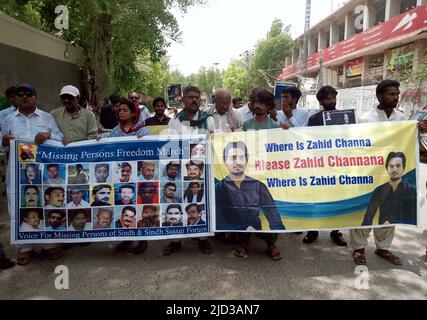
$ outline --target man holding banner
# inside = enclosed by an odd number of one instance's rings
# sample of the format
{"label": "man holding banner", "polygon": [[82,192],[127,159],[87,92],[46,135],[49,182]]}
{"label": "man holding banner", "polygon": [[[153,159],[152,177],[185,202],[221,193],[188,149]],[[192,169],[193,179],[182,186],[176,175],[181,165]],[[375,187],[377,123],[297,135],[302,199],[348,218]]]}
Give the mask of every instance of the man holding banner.
{"label": "man holding banner", "polygon": [[[324,111],[331,111],[335,110],[336,104],[336,97],[338,93],[333,87],[329,86],[325,86],[320,88],[316,96],[319,103],[323,108],[323,110],[315,114],[309,118],[308,122],[308,126],[325,126],[323,115]],[[347,246],[347,244],[339,230],[333,230],[330,234],[332,241],[338,246]],[[318,231],[309,231],[303,240],[304,243],[311,244],[317,239],[319,234]]]}
{"label": "man holding banner", "polygon": [[[390,80],[385,80],[377,86],[376,93],[379,103],[378,107],[368,112],[361,117],[360,122],[367,122],[400,121],[406,120],[405,119],[403,114],[395,110],[399,101],[400,90],[399,92],[400,84],[398,81]],[[374,236],[377,249],[374,253],[387,261],[395,265],[402,265],[400,258],[389,251],[393,239],[395,234],[395,227],[384,227],[380,228],[374,229]],[[355,229],[350,231],[350,241],[353,248],[353,259],[356,264],[365,266],[366,262],[365,248],[368,242],[368,238],[373,229]],[[367,215],[369,216],[370,208],[368,208]],[[389,185],[393,188],[394,183]],[[388,165],[386,169],[389,170]],[[387,165],[389,164],[388,160]]]}
{"label": "man holding banner", "polygon": [[[184,89],[183,104],[184,102],[184,109],[175,116],[169,123],[168,134],[205,134],[214,132],[215,128],[215,123],[213,117],[200,109],[201,103],[201,92],[196,86],[189,86]],[[169,242],[171,243],[162,250],[162,255],[169,255],[182,249],[181,240]],[[211,244],[206,238],[197,238],[199,250],[205,254],[211,254],[213,251]]]}

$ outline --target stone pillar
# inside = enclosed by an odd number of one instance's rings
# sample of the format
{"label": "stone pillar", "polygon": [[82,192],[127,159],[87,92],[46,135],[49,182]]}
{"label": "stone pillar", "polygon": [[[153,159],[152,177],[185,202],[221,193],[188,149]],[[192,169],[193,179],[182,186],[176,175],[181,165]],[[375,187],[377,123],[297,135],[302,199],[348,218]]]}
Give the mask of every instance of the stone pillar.
{"label": "stone pillar", "polygon": [[386,4],[385,21],[387,21],[396,16],[400,14],[401,2],[401,0],[386,0]]}

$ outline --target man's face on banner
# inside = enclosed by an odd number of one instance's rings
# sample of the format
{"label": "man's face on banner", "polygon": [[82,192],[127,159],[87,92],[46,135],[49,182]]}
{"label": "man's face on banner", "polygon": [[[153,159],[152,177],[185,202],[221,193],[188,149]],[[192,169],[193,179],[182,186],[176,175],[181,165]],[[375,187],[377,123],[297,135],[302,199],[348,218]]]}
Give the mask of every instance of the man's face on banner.
{"label": "man's face on banner", "polygon": [[156,189],[155,188],[147,187],[142,189],[141,188],[140,195],[141,201],[144,203],[153,203],[154,201],[154,197],[156,193]]}
{"label": "man's face on banner", "polygon": [[123,204],[131,204],[134,194],[134,190],[130,188],[122,188],[120,194],[122,201]]}
{"label": "man's face on banner", "polygon": [[245,170],[247,166],[247,161],[245,153],[245,151],[240,148],[234,148],[230,149],[227,155],[226,161],[226,165],[230,173],[231,174],[235,176],[240,176],[244,175]]}
{"label": "man's face on banner", "polygon": [[187,210],[188,224],[191,225],[195,225],[200,218],[201,220],[202,213],[197,210],[197,206],[192,206]]}
{"label": "man's face on banner", "polygon": [[199,167],[200,166],[194,165],[189,165],[187,168],[187,175],[191,180],[195,180],[200,178],[203,172]]}
{"label": "man's face on banner", "polygon": [[108,211],[104,210],[105,211],[101,211],[98,215],[98,225],[106,229],[109,228],[110,225],[112,221],[112,213]]}
{"label": "man's face on banner", "polygon": [[82,198],[83,195],[81,190],[77,189],[73,189],[72,191],[71,189],[71,196],[73,203],[78,204],[81,202]]}
{"label": "man's face on banner", "polygon": [[181,222],[182,215],[181,214],[180,210],[177,208],[170,208],[166,214],[166,219],[171,225],[175,225]]}
{"label": "man's face on banner", "polygon": [[179,167],[175,165],[172,165],[168,167],[166,171],[167,175],[170,179],[174,179],[178,176],[179,168]]}
{"label": "man's face on banner", "polygon": [[28,166],[25,171],[25,175],[28,182],[31,182],[37,179],[37,173],[36,169],[32,166]]}
{"label": "man's face on banner", "polygon": [[387,170],[391,181],[397,181],[401,179],[403,175],[404,170],[403,166],[403,162],[402,158],[398,157],[394,158],[392,158],[389,162]]}
{"label": "man's face on banner", "polygon": [[38,192],[36,188],[29,188],[25,191],[24,196],[25,206],[28,207],[36,207],[38,206],[39,198]]}
{"label": "man's face on banner", "polygon": [[76,213],[73,219],[72,224],[75,230],[81,231],[84,230],[85,225],[87,221],[86,218],[85,214],[82,212]]}
{"label": "man's face on banner", "polygon": [[107,204],[110,202],[111,192],[112,191],[108,188],[101,188],[95,195],[95,200],[98,201],[103,202]]}
{"label": "man's face on banner", "polygon": [[95,177],[98,183],[102,183],[106,182],[109,175],[109,168],[106,166],[98,166],[95,171]]}
{"label": "man's face on banner", "polygon": [[176,187],[172,185],[168,185],[164,190],[164,194],[166,198],[171,199],[175,196],[176,191]]}
{"label": "man's face on banner", "polygon": [[30,211],[28,214],[27,219],[26,217],[25,221],[34,228],[38,228],[40,223],[40,219],[38,213],[35,211]]}
{"label": "man's face on banner", "polygon": [[135,213],[133,211],[129,210],[125,210],[122,214],[122,218],[124,226],[128,228],[129,226],[130,228],[135,218]]}
{"label": "man's face on banner", "polygon": [[123,182],[129,182],[132,174],[132,168],[129,166],[125,166],[121,168],[121,179],[119,179]]}
{"label": "man's face on banner", "polygon": [[59,227],[62,223],[63,217],[60,213],[53,212],[49,215],[48,219],[48,223],[54,228],[55,228]]}
{"label": "man's face on banner", "polygon": [[154,163],[150,163],[144,162],[143,165],[142,169],[142,173],[143,177],[147,180],[149,180],[153,179],[155,172],[155,165]]}
{"label": "man's face on banner", "polygon": [[56,207],[62,207],[64,202],[64,191],[59,189],[55,189],[49,194],[45,196],[48,203]]}
{"label": "man's face on banner", "polygon": [[149,207],[144,207],[144,208],[141,215],[143,219],[152,219],[156,217],[156,210],[153,209],[155,208]]}
{"label": "man's face on banner", "polygon": [[58,178],[59,172],[59,171],[58,167],[54,166],[48,168],[47,173],[49,177],[49,178],[54,179]]}

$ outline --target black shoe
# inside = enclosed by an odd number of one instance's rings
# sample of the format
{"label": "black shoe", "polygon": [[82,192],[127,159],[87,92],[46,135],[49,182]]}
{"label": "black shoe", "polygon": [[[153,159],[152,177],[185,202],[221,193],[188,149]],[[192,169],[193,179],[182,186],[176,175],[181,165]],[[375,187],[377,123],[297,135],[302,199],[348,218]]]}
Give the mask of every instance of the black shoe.
{"label": "black shoe", "polygon": [[0,256],[0,269],[3,270],[11,268],[14,266],[15,266],[15,262],[11,261],[11,260],[4,256]]}
{"label": "black shoe", "polygon": [[347,246],[347,242],[344,239],[342,235],[343,234],[338,231],[339,230],[335,230],[330,233],[330,236],[333,242],[338,246],[343,246],[343,247]]}
{"label": "black shoe", "polygon": [[181,251],[182,249],[181,241],[171,241],[162,251],[162,255],[167,256],[172,254],[178,251]]}
{"label": "black shoe", "polygon": [[212,246],[208,240],[200,240],[199,245],[198,243],[199,250],[205,254],[211,254],[213,253],[213,249]]}
{"label": "black shoe", "polygon": [[303,243],[310,244],[314,242],[318,237],[319,234],[318,231],[309,231],[305,237],[303,239]]}

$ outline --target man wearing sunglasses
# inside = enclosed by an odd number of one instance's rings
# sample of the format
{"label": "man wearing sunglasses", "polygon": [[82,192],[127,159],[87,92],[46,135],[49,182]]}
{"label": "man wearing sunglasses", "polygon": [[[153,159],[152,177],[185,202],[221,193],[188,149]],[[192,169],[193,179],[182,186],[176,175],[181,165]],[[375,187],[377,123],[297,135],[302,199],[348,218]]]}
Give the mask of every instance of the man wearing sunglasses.
{"label": "man wearing sunglasses", "polygon": [[63,107],[54,110],[50,113],[54,118],[59,128],[64,135],[63,145],[66,145],[72,142],[94,139],[96,139],[97,133],[97,125],[95,115],[89,110],[79,107],[79,100],[80,94],[78,89],[70,84],[61,88],[60,97]]}
{"label": "man wearing sunglasses", "polygon": [[129,100],[133,102],[140,110],[141,112],[140,120],[144,121],[150,117],[151,117],[151,115],[146,105],[143,101],[140,101],[140,97],[142,96],[136,92],[131,92],[128,96]]}
{"label": "man wearing sunglasses", "polygon": [[64,136],[58,128],[53,117],[48,113],[41,110],[37,107],[38,104],[36,90],[31,84],[22,84],[17,86],[15,100],[18,109],[11,114],[4,120],[2,128],[2,144],[4,147],[8,147],[12,139],[20,138],[33,139],[37,144],[41,144],[50,139],[58,141],[63,141]]}

